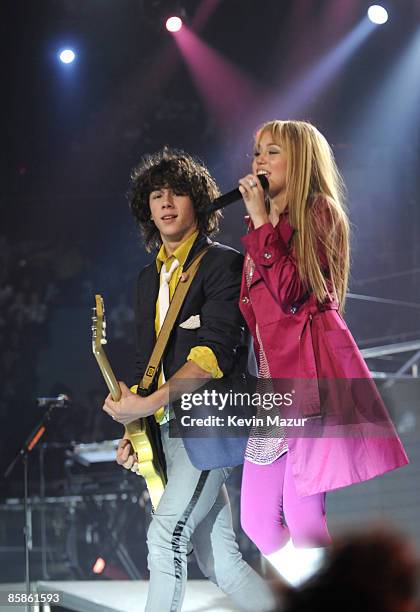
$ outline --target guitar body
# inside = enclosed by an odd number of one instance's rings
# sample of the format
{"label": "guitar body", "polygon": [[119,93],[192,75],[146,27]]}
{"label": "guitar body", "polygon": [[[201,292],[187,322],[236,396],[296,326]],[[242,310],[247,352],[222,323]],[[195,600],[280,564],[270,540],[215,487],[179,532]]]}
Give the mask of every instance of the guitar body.
{"label": "guitar body", "polygon": [[[141,418],[125,426],[126,436],[130,441],[133,448],[137,456],[137,466],[136,473],[145,479],[153,507],[155,510],[165,489],[166,479],[165,469],[159,457],[161,454],[157,444],[156,435],[153,435],[151,424],[148,418]],[[137,385],[130,389],[136,394]]]}
{"label": "guitar body", "polygon": [[[156,435],[153,435],[152,426],[147,418],[141,418],[125,426],[126,436],[130,441],[137,457],[136,468],[136,473],[145,479],[153,509],[156,509],[164,490],[166,482],[165,468],[162,464]],[[95,295],[96,305],[92,319],[92,349],[110,393],[114,401],[118,401],[121,396],[121,391],[102,345],[106,343],[104,305],[101,295]],[[135,394],[137,391],[137,385],[131,389]]]}

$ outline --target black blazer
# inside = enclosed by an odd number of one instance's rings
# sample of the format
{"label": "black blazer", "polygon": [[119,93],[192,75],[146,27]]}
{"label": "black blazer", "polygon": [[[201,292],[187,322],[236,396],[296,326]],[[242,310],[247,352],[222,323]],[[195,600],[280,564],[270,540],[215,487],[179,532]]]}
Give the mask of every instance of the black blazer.
{"label": "black blazer", "polygon": [[[172,331],[163,359],[165,375],[168,380],[186,361],[191,348],[195,346],[206,346],[212,349],[224,376],[235,375],[245,371],[247,358],[247,335],[244,322],[238,306],[243,262],[243,256],[233,248],[214,242],[200,234],[193,245],[183,268],[185,272],[192,260],[199,251],[208,244],[214,244],[204,256],[186,297]],[[137,284],[136,311],[136,363],[135,378],[136,384],[141,380],[156,341],[155,330],[156,303],[159,290],[159,277],[155,260],[139,272]],[[200,315],[201,325],[198,329],[184,329],[179,325],[194,315]]]}
{"label": "black blazer", "polygon": [[[194,257],[206,244],[213,244],[203,258],[176,320],[163,359],[165,375],[167,379],[171,376],[184,364],[191,349],[195,346],[206,346],[212,349],[224,375],[222,379],[210,383],[216,386],[223,385],[224,389],[244,382],[248,355],[248,335],[245,331],[245,323],[238,307],[243,261],[243,255],[231,248],[212,241],[200,234],[193,245],[183,268],[185,272]],[[176,420],[170,421],[173,435],[182,437],[186,451],[193,465],[198,469],[205,470],[242,464],[248,435],[227,432],[221,433],[219,428],[200,428],[200,437],[196,437],[196,433],[182,427],[182,414],[179,408],[179,402],[174,402]],[[159,275],[154,261],[140,272],[137,284],[136,317],[137,342],[136,365],[136,383],[141,380],[155,343],[155,316],[159,285]],[[201,325],[196,329],[184,329],[178,325],[194,315],[200,315]],[[159,448],[160,442],[159,429],[152,416],[149,421]],[[181,427],[177,419],[181,417]],[[161,463],[165,462],[161,453]]]}

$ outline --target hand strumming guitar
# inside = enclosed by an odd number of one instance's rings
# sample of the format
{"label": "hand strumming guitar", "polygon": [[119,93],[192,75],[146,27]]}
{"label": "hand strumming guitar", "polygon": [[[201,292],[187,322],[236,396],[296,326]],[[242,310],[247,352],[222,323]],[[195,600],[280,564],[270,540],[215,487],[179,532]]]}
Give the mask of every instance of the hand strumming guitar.
{"label": "hand strumming guitar", "polygon": [[135,472],[137,468],[137,458],[129,439],[125,438],[119,441],[117,450],[116,461],[118,464],[131,471]]}

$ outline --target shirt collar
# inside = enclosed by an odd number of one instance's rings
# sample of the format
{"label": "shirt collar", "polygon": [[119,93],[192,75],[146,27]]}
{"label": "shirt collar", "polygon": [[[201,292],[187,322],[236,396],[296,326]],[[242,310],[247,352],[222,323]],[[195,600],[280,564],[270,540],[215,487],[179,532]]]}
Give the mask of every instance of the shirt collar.
{"label": "shirt collar", "polygon": [[165,248],[163,243],[157,255],[156,260],[156,265],[159,274],[163,264],[172,263],[173,259],[177,259],[181,268],[184,265],[190,251],[198,235],[199,231],[200,230],[196,230],[193,234],[182,243],[174,252],[171,256],[167,256]]}

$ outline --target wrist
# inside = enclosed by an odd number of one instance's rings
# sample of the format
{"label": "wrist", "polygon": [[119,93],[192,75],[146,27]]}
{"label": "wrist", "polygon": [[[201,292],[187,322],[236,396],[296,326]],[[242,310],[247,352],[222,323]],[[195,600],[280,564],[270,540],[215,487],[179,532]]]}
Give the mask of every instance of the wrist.
{"label": "wrist", "polygon": [[253,225],[255,229],[256,229],[270,222],[269,218],[267,214],[263,215],[255,215],[251,217],[252,219]]}
{"label": "wrist", "polygon": [[150,395],[146,397],[146,404],[147,416],[151,416],[155,414],[161,407],[167,405],[168,401],[167,395],[164,388],[161,387],[155,391]]}
{"label": "wrist", "polygon": [[153,415],[157,408],[154,408],[153,393],[149,396],[141,396],[137,395],[136,397],[137,405],[136,403],[135,413],[137,414],[137,418],[142,418]]}

